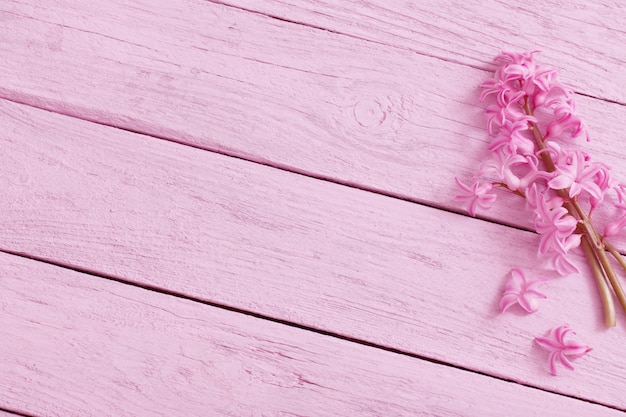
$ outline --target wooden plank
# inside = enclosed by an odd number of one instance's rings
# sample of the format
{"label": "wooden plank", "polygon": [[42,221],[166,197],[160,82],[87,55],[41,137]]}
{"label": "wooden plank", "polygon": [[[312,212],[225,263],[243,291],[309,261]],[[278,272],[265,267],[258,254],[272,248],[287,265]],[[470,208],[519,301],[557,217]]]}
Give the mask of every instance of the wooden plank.
{"label": "wooden plank", "polygon": [[[478,70],[347,37],[294,25],[202,1],[136,1],[131,9],[125,2],[97,1],[47,2],[45,7],[34,1],[0,4],[3,10],[2,53],[13,58],[0,62],[0,95],[14,100],[92,120],[179,141],[279,167],[454,210],[463,209],[451,201],[457,190],[452,177],[470,178],[486,155],[487,140],[482,109],[477,106],[478,86],[489,74]],[[621,106],[578,96],[579,109],[594,139],[589,148],[598,159],[614,166],[616,178],[626,179],[625,150],[620,144],[626,127],[626,109]],[[530,217],[517,197],[511,195],[486,218],[531,229]]]}
{"label": "wooden plank", "polygon": [[124,415],[159,416],[244,416],[382,416],[458,416],[469,415],[494,416],[569,416],[576,412],[588,416],[624,415],[615,410],[460,370],[239,314],[15,257],[0,254],[0,286],[3,296],[0,305],[0,327],[3,341],[0,345],[0,405],[39,415],[119,416]]}
{"label": "wooden plank", "polygon": [[[498,317],[497,306],[508,269],[519,265],[534,274],[544,274],[535,262],[536,235],[391,198],[301,176],[252,163],[7,102],[0,104],[2,161],[0,175],[6,185],[0,200],[0,247],[234,307],[390,347],[521,382],[626,409],[626,366],[622,354],[626,316],[619,314],[620,329],[604,331],[594,282],[586,276],[552,281],[546,290],[550,298],[537,314],[523,318],[514,313]],[[570,323],[595,350],[579,362],[577,371],[554,378],[547,373],[546,356],[532,341],[563,321]]]}
{"label": "wooden plank", "polygon": [[0,410],[0,417],[19,417],[18,415],[4,411]]}
{"label": "wooden plank", "polygon": [[542,49],[548,61],[563,69],[563,75],[569,84],[586,94],[626,103],[626,94],[621,87],[625,81],[622,69],[626,62],[621,46],[626,42],[626,32],[622,30],[626,9],[619,3],[578,0],[565,2],[532,0],[519,4],[494,0],[457,2],[442,0],[423,2],[416,1],[392,0],[383,2],[370,0],[327,1],[305,0],[209,0],[214,2],[254,11],[297,23],[320,28],[450,61],[481,68],[490,68],[492,58],[502,50]]}

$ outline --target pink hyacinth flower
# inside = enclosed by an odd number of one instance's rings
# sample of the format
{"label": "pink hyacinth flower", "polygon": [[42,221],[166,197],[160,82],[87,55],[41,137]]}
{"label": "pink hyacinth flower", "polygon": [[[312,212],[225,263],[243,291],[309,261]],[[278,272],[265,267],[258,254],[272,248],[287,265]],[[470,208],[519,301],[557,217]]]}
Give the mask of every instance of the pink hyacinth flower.
{"label": "pink hyacinth flower", "polygon": [[539,162],[536,156],[532,155],[526,155],[526,165],[527,171],[524,176],[520,180],[519,185],[519,189],[525,192],[533,185],[534,185],[536,189],[536,184],[539,179],[549,180],[550,176],[550,173],[540,170],[539,166]]}
{"label": "pink hyacinth flower", "polygon": [[563,151],[555,144],[552,144],[551,149],[558,153],[557,174],[548,184],[552,189],[558,190],[569,188],[569,195],[572,199],[585,190],[593,198],[600,200],[606,190],[602,190],[597,182],[599,179],[598,173],[603,167],[599,164],[594,164],[590,162],[588,157],[583,151],[575,151],[571,152]]}
{"label": "pink hyacinth flower", "polygon": [[549,358],[550,370],[551,374],[557,376],[557,371],[556,364],[560,363],[568,369],[575,370],[569,359],[574,359],[579,358],[592,350],[589,346],[577,342],[573,340],[564,340],[568,334],[575,335],[575,332],[570,329],[568,325],[562,325],[551,330],[548,337],[541,337],[535,338],[536,343],[550,352]]}
{"label": "pink hyacinth flower", "polygon": [[[575,115],[575,106],[572,100],[568,98],[564,101],[555,100],[556,104],[554,108],[554,115],[556,119],[547,125],[545,137],[546,139],[558,137],[565,131],[571,131],[571,138],[575,137],[584,132],[587,141],[589,141],[589,137],[587,133],[586,127],[579,117]],[[546,107],[552,104],[554,103],[546,103]]]}
{"label": "pink hyacinth flower", "polygon": [[514,167],[528,163],[527,159],[521,155],[515,154],[513,155],[502,152],[494,152],[494,159],[482,164],[480,170],[480,175],[487,177],[494,178],[504,183],[511,190],[516,190],[519,188],[521,181],[513,172]]}
{"label": "pink hyacinth flower", "polygon": [[600,163],[595,164],[600,168],[596,174],[595,182],[601,190],[601,197],[598,199],[590,195],[590,201],[591,207],[595,209],[597,207],[604,201],[604,197],[606,193],[610,190],[615,188],[617,184],[616,183],[610,174],[610,167]]}
{"label": "pink hyacinth flower", "polygon": [[514,122],[507,120],[501,125],[499,133],[489,146],[489,150],[493,152],[504,147],[507,153],[512,154],[519,153],[523,155],[534,155],[535,149],[535,142],[524,134],[529,130],[529,121],[536,122],[536,118],[527,116],[525,117],[521,117]]}
{"label": "pink hyacinth flower", "polygon": [[617,235],[620,231],[626,227],[626,213],[623,213],[617,220],[606,224],[604,229],[603,236],[604,238],[611,237]]}
{"label": "pink hyacinth flower", "polygon": [[559,202],[563,200],[555,198],[548,202],[542,198],[538,198],[537,205],[535,212],[535,222],[536,230],[540,236],[539,252],[544,253],[551,252],[566,253],[580,244],[580,240],[579,235],[573,239],[570,238],[576,230],[578,222],[564,207],[560,206],[553,207],[554,202]]}
{"label": "pink hyacinth flower", "polygon": [[617,220],[610,222],[606,224],[604,230],[603,237],[610,237],[616,235],[623,229],[626,227],[626,190],[624,185],[618,185],[613,188],[617,195],[619,201],[615,205],[617,209],[621,212],[621,216]]}
{"label": "pink hyacinth flower", "polygon": [[505,287],[503,295],[500,302],[500,311],[502,313],[515,304],[519,304],[527,313],[535,313],[538,309],[538,300],[548,298],[543,294],[534,288],[547,280],[541,278],[530,280],[526,277],[522,270],[518,268],[513,268],[510,273],[510,278]]}
{"label": "pink hyacinth flower", "polygon": [[463,192],[455,196],[455,200],[467,203],[468,205],[468,211],[470,215],[475,216],[477,207],[485,210],[491,208],[496,199],[496,195],[490,192],[493,188],[492,184],[488,182],[476,182],[470,187],[466,185],[457,178],[455,180],[462,191]]}
{"label": "pink hyacinth flower", "polygon": [[580,234],[576,235],[571,235],[566,244],[566,251],[562,252],[553,251],[548,253],[548,259],[550,264],[552,268],[558,272],[558,273],[563,276],[581,272],[580,271],[577,266],[570,261],[567,256],[567,252],[572,248],[579,246],[581,241],[581,235]]}
{"label": "pink hyacinth flower", "polygon": [[[487,125],[489,135],[494,135],[494,125],[499,128],[508,120],[516,120],[522,117],[525,117],[521,111],[513,105],[515,101],[510,101],[512,102],[487,106],[486,113],[489,116]],[[523,97],[523,93],[518,94],[520,95],[511,98],[511,100],[519,100]]]}

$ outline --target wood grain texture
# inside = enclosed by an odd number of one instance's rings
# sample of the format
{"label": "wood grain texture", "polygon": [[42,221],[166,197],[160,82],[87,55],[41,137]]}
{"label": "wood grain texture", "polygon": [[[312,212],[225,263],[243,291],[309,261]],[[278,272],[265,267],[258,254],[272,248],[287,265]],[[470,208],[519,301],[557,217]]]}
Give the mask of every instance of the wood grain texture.
{"label": "wood grain texture", "polygon": [[530,388],[313,333],[129,286],[2,254],[0,258],[0,327],[4,336],[0,348],[0,405],[41,416],[213,416],[495,416],[609,416],[624,415],[618,411]]}
{"label": "wood grain texture", "polygon": [[19,417],[18,415],[4,411],[0,410],[0,417]]}
{"label": "wood grain texture", "polygon": [[[397,201],[161,142],[5,104],[2,108],[3,179],[7,189],[0,199],[2,247],[323,329],[543,387],[624,408],[623,332],[602,332],[593,283],[574,278],[551,282],[550,303],[533,317],[496,317],[495,308],[503,277],[511,266],[534,267],[534,236]],[[485,141],[476,88],[486,72],[400,50],[199,1],[147,2],[6,2],[0,19],[3,55],[12,57],[0,63],[0,95],[54,111],[175,140],[283,168],[449,208],[454,175],[470,175],[484,151]],[[567,320],[594,346],[594,353],[577,363],[578,371],[555,379],[546,374],[545,354],[532,344],[532,338]],[[582,109],[596,139],[592,149],[623,174],[622,153],[616,146],[624,127],[623,107],[582,98]],[[526,225],[518,208],[494,212],[493,219]]]}
{"label": "wood grain texture", "polygon": [[[498,316],[497,305],[507,272],[514,266],[527,268],[531,274],[544,274],[534,261],[537,235],[371,193],[284,172],[272,168],[3,101],[0,108],[2,158],[0,177],[6,185],[0,200],[0,247],[238,308],[359,339],[625,409],[626,367],[622,354],[626,317],[620,313],[620,329],[604,330],[593,280],[580,275],[551,281],[546,289],[551,301],[543,303],[539,313],[526,317],[516,313]],[[595,350],[576,364],[578,369],[555,378],[547,373],[547,356],[532,340],[565,321],[573,325]]]}
{"label": "wood grain texture", "polygon": [[389,0],[384,2],[369,0],[327,1],[309,0],[209,0],[215,2],[258,12],[296,23],[320,28],[393,47],[414,51],[425,55],[480,68],[491,68],[492,58],[502,50],[524,50],[541,49],[549,62],[563,69],[564,78],[578,90],[590,95],[626,103],[623,70],[626,60],[622,46],[626,41],[623,25],[626,14],[624,4],[618,1],[601,1],[579,0],[565,2],[532,0],[519,4],[498,0],[450,1],[446,0],[422,1]]}
{"label": "wood grain texture", "polygon": [[[486,155],[487,140],[482,109],[477,105],[478,85],[488,76],[486,72],[378,44],[292,24],[203,1],[136,1],[131,8],[125,1],[96,1],[87,3],[76,0],[29,7],[40,2],[2,3],[2,53],[13,58],[0,62],[0,96],[79,117],[235,155],[240,157],[453,210],[463,210],[451,201],[457,191],[452,177],[470,178]],[[626,180],[626,151],[622,144],[622,132],[626,130],[626,108],[580,96],[577,103],[594,139],[588,148],[596,158],[613,166],[615,177]],[[507,195],[486,218],[531,229],[530,217],[517,197]]]}

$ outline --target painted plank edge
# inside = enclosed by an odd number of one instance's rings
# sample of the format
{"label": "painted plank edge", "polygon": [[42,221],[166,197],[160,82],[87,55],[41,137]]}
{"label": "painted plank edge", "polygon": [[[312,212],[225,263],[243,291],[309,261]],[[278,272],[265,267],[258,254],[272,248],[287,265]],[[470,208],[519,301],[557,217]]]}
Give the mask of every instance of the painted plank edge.
{"label": "painted plank edge", "polygon": [[208,0],[214,2],[248,10],[310,26],[317,27],[446,60],[480,68],[492,68],[492,58],[503,50],[526,50],[541,49],[549,62],[562,69],[569,84],[584,94],[626,103],[626,97],[622,87],[626,82],[622,69],[626,62],[621,46],[626,40],[626,34],[622,28],[626,13],[626,8],[617,3],[580,0],[565,2],[532,0],[517,5],[496,0],[484,1],[453,2],[441,0],[427,2],[395,0],[380,2],[369,0],[328,1],[304,0]]}
{"label": "painted plank edge", "polygon": [[[6,411],[0,410],[0,417],[19,417],[19,415],[12,413]],[[34,415],[33,417],[35,417]]]}
{"label": "painted plank edge", "polygon": [[[316,31],[206,2],[178,1],[155,3],[144,0],[146,11],[139,11],[123,2],[68,2],[73,6],[66,10],[60,3],[50,2],[44,7],[30,8],[28,2],[5,4],[2,52],[13,58],[0,63],[0,95],[18,101],[91,120],[235,155],[243,158],[452,210],[464,210],[451,200],[457,191],[452,177],[470,178],[486,155],[487,141],[482,110],[477,104],[478,84],[487,76],[485,72],[330,33]],[[626,180],[625,150],[621,138],[626,128],[626,108],[579,96],[578,104],[594,138],[588,149],[598,159],[613,166],[615,178]],[[482,214],[488,219],[532,230],[531,217],[516,196],[504,196],[493,212]],[[623,238],[617,245],[626,250]]]}
{"label": "painted plank edge", "polygon": [[[263,166],[3,101],[0,105],[2,159],[0,177],[6,185],[0,200],[0,247],[206,300],[397,349],[482,372],[625,409],[626,368],[621,349],[626,338],[626,318],[620,314],[620,328],[607,332],[602,326],[594,283],[584,275],[550,281],[547,292],[551,300],[536,314],[523,318],[517,313],[497,316],[497,304],[504,280],[511,267],[524,267],[532,274],[544,274],[535,261],[536,235],[525,232]],[[563,321],[569,322],[596,349],[579,364],[577,372],[551,377],[546,370],[546,356],[532,341]]]}
{"label": "painted plank edge", "polygon": [[0,404],[44,416],[112,416],[127,415],[160,416],[182,415],[267,416],[442,416],[538,416],[542,415],[569,416],[576,412],[591,416],[624,415],[615,410],[444,366],[435,364],[203,305],[5,254],[0,254],[0,288],[4,296],[0,302],[0,326],[3,342],[0,346]]}

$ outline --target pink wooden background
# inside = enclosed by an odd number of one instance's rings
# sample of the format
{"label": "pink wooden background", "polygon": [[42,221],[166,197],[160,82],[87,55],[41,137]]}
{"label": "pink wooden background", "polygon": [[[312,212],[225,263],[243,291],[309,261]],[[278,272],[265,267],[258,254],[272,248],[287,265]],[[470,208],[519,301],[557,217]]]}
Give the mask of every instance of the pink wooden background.
{"label": "pink wooden background", "polygon": [[[585,273],[552,280],[544,287],[548,297],[536,314],[498,313],[497,305],[508,271],[516,265],[538,275],[544,271],[535,257],[537,238],[522,202],[504,197],[489,214],[475,220],[454,202],[454,177],[469,178],[486,154],[487,137],[478,86],[493,71],[492,58],[503,49],[542,49],[541,61],[561,68],[561,79],[575,88],[578,107],[593,136],[588,151],[613,167],[614,176],[626,181],[625,9],[619,2],[530,0],[517,7],[494,1],[344,0],[9,0],[0,2],[0,400],[0,416],[529,416],[614,416],[626,411],[626,314],[619,312],[617,328],[604,329],[597,291],[579,253],[572,257]],[[594,350],[554,378],[548,373],[547,354],[532,341],[554,326],[569,323]]]}

